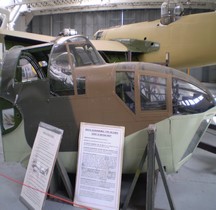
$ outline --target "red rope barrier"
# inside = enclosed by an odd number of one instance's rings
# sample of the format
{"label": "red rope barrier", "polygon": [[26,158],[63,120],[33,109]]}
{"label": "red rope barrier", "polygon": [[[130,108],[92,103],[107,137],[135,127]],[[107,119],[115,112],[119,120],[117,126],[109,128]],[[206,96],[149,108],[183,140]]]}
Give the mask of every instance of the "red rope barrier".
{"label": "red rope barrier", "polygon": [[72,205],[74,205],[78,207],[87,209],[88,210],[93,210],[85,206],[80,205],[66,199],[56,196],[46,192],[44,192],[40,190],[25,184],[25,183],[19,181],[10,177],[0,173],[0,176],[3,177],[8,180],[17,184],[30,188],[36,191],[44,194],[51,197],[66,203]]}

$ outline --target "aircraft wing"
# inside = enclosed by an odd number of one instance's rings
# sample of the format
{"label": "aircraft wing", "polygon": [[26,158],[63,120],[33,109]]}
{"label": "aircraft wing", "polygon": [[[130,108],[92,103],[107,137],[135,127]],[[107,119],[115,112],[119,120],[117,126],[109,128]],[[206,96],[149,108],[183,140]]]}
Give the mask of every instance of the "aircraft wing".
{"label": "aircraft wing", "polygon": [[129,52],[142,53],[146,53],[159,50],[160,44],[158,43],[144,40],[130,39],[117,39],[113,40],[90,40],[98,51],[121,52]]}
{"label": "aircraft wing", "polygon": [[[26,32],[17,31],[13,31],[4,29],[0,29],[0,43],[4,43],[6,44],[6,48],[8,49],[13,46],[18,45],[28,46],[31,45],[40,44],[48,42],[53,41],[56,37],[45,35],[38,34]],[[97,50],[100,51],[120,52],[127,52],[128,48],[123,44],[117,41],[97,40],[91,40],[91,41]]]}
{"label": "aircraft wing", "polygon": [[28,46],[31,45],[40,44],[44,43],[49,42],[55,39],[55,37],[51,36],[44,35],[31,33],[18,31],[13,31],[4,29],[0,29],[0,41],[1,43],[5,43],[6,49],[10,49],[12,47],[16,45]]}
{"label": "aircraft wing", "polygon": [[[92,43],[98,51],[111,52],[129,52],[142,53],[146,53],[160,49],[159,48],[159,44],[143,40],[143,41],[132,39],[118,39],[114,40],[91,40]],[[28,46],[38,44],[46,43],[54,40],[56,37],[51,36],[32,33],[27,32],[15,31],[8,30],[4,29],[0,29],[0,41],[1,43],[5,43],[6,47],[6,49],[10,49],[12,47],[16,45]]]}
{"label": "aircraft wing", "polygon": [[118,52],[127,52],[129,51],[127,47],[123,44],[117,41],[100,40],[91,40],[92,43],[96,49],[96,50],[101,51]]}

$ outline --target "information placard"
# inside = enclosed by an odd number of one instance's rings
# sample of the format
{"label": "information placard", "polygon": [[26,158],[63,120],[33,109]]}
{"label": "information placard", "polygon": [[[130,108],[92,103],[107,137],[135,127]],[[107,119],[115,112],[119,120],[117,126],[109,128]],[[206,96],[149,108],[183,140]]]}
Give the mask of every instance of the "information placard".
{"label": "information placard", "polygon": [[32,150],[27,169],[24,180],[24,184],[21,192],[20,199],[29,209],[33,209],[38,210],[42,209],[46,195],[49,185],[56,160],[59,148],[63,133],[63,130],[57,128],[47,124],[41,122],[38,129]]}
{"label": "information placard", "polygon": [[110,210],[119,209],[120,194],[121,186],[122,169],[123,157],[124,135],[125,127],[96,124],[86,123],[81,123],[80,129],[79,142],[78,161],[75,192],[74,202],[78,204],[97,209]]}

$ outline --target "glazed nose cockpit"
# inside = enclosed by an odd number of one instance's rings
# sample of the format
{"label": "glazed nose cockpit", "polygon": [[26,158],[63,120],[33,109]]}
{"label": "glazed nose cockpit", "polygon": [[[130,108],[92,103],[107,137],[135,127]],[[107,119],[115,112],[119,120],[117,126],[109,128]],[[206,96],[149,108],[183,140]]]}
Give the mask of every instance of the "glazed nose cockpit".
{"label": "glazed nose cockpit", "polygon": [[[154,69],[150,70],[148,64],[142,63],[132,67],[130,69],[137,68],[141,69],[138,76],[134,76],[137,74],[135,71],[117,71],[116,76],[116,93],[132,112],[137,113],[140,111],[142,112],[151,111],[157,112],[162,111],[168,111],[171,115],[182,114],[194,114],[201,113],[206,111],[215,105],[214,99],[210,92],[204,87],[201,87],[194,78],[186,79],[184,73],[168,68],[158,69]],[[172,77],[168,77],[167,74],[168,71],[173,71]],[[123,69],[120,63],[117,69]],[[119,80],[121,82],[119,85]]]}
{"label": "glazed nose cockpit", "polygon": [[172,92],[173,106],[173,110],[174,114],[192,114],[204,112],[208,110],[210,108],[214,106],[214,100],[213,98],[207,90],[206,91],[194,85],[179,79],[175,78],[173,78],[172,83],[172,87],[173,91]]}

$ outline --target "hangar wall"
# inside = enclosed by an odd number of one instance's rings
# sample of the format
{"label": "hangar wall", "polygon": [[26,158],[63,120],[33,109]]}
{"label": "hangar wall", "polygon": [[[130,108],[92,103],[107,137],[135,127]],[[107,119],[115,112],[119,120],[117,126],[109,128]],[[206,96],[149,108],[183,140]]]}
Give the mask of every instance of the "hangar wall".
{"label": "hangar wall", "polygon": [[[119,10],[97,11],[84,12],[68,13],[54,14],[46,15],[34,16],[28,27],[27,31],[42,34],[56,36],[65,28],[71,28],[77,30],[78,33],[87,36],[91,39],[96,31],[103,28],[106,28],[118,25],[126,24],[144,21],[149,21],[161,18],[160,17],[160,9],[133,9],[129,10]],[[191,12],[194,13],[204,12],[208,10],[200,9],[195,9],[192,11],[185,11],[185,13]]]}
{"label": "hangar wall", "polygon": [[93,34],[99,29],[103,28],[107,28],[113,26],[137,22],[156,19],[160,18],[160,9],[145,9],[143,10],[118,10],[108,11],[86,12],[71,13],[37,16],[35,16],[32,20],[27,30],[30,32],[43,34],[56,36],[65,28],[71,28],[76,29],[78,33],[90,37],[88,38],[93,38]]}

